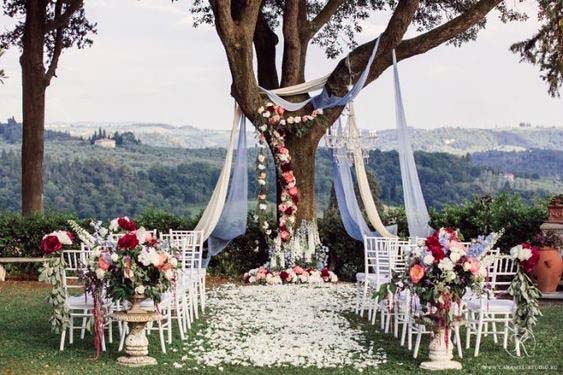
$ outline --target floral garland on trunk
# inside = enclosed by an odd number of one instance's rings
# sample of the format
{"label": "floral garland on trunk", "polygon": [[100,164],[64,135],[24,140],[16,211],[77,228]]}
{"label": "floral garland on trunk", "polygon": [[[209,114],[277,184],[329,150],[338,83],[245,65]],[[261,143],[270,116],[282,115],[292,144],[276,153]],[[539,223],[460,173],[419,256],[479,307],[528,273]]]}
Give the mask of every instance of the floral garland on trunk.
{"label": "floral garland on trunk", "polygon": [[[274,157],[274,161],[277,171],[279,185],[281,189],[278,209],[281,214],[278,219],[277,238],[282,247],[290,241],[294,233],[294,227],[296,220],[297,204],[299,200],[299,193],[291,162],[291,155],[284,141],[289,131],[296,129],[297,134],[302,134],[303,130],[309,128],[317,116],[322,114],[322,109],[315,110],[309,115],[284,117],[285,109],[278,105],[269,102],[258,109],[257,123],[259,151],[257,157],[257,179],[259,187],[258,200],[258,217],[262,224],[260,226],[269,238],[272,233],[266,218],[267,205],[266,168],[266,156],[267,140],[269,140]],[[304,126],[297,127],[300,123]]]}

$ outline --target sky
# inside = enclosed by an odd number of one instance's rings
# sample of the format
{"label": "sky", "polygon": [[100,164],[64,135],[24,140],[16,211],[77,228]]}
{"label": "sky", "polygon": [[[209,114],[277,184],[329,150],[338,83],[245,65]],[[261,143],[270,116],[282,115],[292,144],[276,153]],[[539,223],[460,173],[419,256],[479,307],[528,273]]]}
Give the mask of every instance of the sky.
{"label": "sky", "polygon": [[[98,34],[94,36],[94,45],[84,50],[66,50],[61,57],[58,72],[47,92],[46,123],[72,122],[146,122],[196,126],[200,128],[227,129],[231,125],[233,100],[229,95],[231,80],[223,47],[213,28],[207,25],[194,29],[188,9],[190,1],[150,0],[90,0],[86,2],[88,19],[98,23]],[[461,47],[441,46],[427,53],[399,63],[404,101],[409,125],[419,128],[451,126],[489,128],[511,126],[524,122],[545,126],[563,126],[563,100],[550,97],[536,67],[519,62],[519,58],[508,50],[510,44],[530,36],[537,28],[533,1],[511,4],[521,9],[530,10],[531,20],[523,23],[502,24],[492,13],[487,29],[481,32],[477,41],[466,44]],[[361,128],[386,129],[394,127],[395,115],[394,111],[392,76],[389,68],[381,77],[363,90],[356,100],[357,120]],[[18,49],[10,49],[0,61],[0,65],[9,77],[0,88],[0,120],[13,116],[21,121],[21,84]],[[320,49],[311,47],[305,78],[311,79],[326,75],[336,64],[338,60],[327,60]],[[364,25],[364,30],[358,37],[359,43],[372,39],[384,29],[389,13],[371,17]],[[0,31],[10,27],[13,21],[4,16],[0,18]],[[416,35],[411,29],[406,37]]]}

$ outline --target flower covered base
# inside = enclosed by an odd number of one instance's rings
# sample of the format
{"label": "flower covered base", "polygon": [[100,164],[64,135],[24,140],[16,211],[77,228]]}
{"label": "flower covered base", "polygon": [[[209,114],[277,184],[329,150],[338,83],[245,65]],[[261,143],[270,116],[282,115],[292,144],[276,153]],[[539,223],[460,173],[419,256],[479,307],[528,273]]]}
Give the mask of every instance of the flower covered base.
{"label": "flower covered base", "polygon": [[299,266],[295,266],[282,271],[272,271],[265,267],[253,269],[243,275],[243,282],[247,284],[275,285],[288,284],[318,284],[327,282],[330,283],[334,283],[338,281],[338,278],[335,273],[325,268],[321,270],[310,268],[303,268]]}
{"label": "flower covered base", "polygon": [[452,360],[453,356],[453,345],[450,339],[446,334],[445,329],[439,329],[431,341],[429,347],[430,351],[429,356],[431,361],[421,363],[420,368],[433,371],[446,370],[461,370],[462,366],[461,363]]}

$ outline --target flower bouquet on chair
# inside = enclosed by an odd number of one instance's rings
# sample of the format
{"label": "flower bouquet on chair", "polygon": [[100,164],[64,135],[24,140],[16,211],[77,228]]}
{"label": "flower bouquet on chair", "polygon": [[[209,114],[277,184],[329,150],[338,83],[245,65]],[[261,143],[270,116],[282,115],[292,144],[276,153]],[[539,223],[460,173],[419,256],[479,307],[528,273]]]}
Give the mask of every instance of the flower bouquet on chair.
{"label": "flower bouquet on chair", "polygon": [[[111,221],[109,228],[102,227],[101,222],[93,222],[94,234],[90,234],[74,222],[69,222],[85,246],[85,268],[81,275],[86,285],[86,290],[92,294],[97,307],[102,305],[103,299],[108,298],[117,303],[130,302],[131,306],[127,312],[115,312],[112,317],[126,321],[133,327],[126,341],[126,351],[130,357],[119,357],[118,362],[128,365],[156,364],[155,360],[148,356],[148,343],[143,328],[148,321],[160,320],[160,313],[147,311],[141,308],[142,302],[148,298],[152,299],[156,305],[160,300],[163,293],[171,289],[176,277],[177,260],[162,246],[153,233],[138,227],[133,221],[125,216]],[[95,337],[103,337],[104,311],[98,308],[95,314]]]}
{"label": "flower bouquet on chair", "polygon": [[420,306],[420,310],[414,313],[413,317],[417,323],[430,327],[434,333],[430,346],[430,357],[431,361],[422,363],[420,367],[431,370],[461,369],[461,363],[452,360],[451,330],[461,319],[458,312],[462,298],[468,290],[481,294],[485,285],[488,267],[495,258],[491,256],[486,257],[486,253],[493,248],[500,235],[492,232],[487,238],[481,237],[467,245],[462,243],[457,232],[449,228],[440,228],[416,246],[408,256],[408,262],[404,273],[394,275],[390,283],[383,285],[378,293],[381,300],[389,296],[389,292],[397,293],[407,289],[413,298],[418,300],[414,305]]}

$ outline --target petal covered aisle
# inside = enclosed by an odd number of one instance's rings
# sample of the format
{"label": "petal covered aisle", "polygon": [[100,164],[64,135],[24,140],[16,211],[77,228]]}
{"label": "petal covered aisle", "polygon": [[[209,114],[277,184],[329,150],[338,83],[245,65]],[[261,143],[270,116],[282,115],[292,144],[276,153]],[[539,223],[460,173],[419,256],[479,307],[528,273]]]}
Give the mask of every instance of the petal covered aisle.
{"label": "petal covered aisle", "polygon": [[[219,367],[226,364],[258,367],[285,366],[328,368],[347,366],[360,370],[368,368],[375,368],[386,361],[386,355],[382,348],[374,348],[365,336],[362,330],[353,328],[345,316],[352,310],[355,288],[350,284],[336,284],[257,286],[244,286],[226,285],[209,292],[207,325],[185,343],[183,361],[194,360],[200,365]],[[174,364],[179,367],[183,364]]]}

